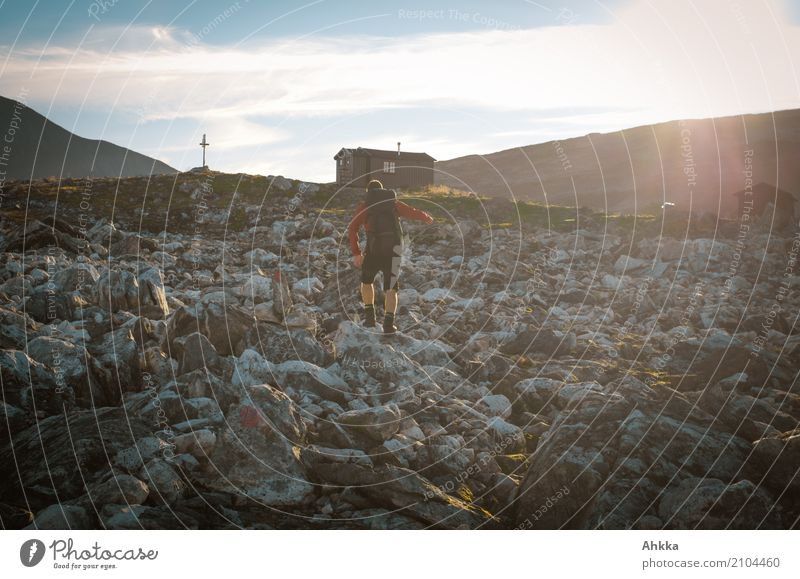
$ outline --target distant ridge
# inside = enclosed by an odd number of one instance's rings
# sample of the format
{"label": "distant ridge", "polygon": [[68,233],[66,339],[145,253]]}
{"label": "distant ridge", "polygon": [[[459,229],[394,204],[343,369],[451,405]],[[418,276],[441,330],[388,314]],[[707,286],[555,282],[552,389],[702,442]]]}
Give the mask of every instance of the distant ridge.
{"label": "distant ridge", "polygon": [[0,96],[0,177],[10,180],[23,180],[50,177],[72,178],[93,177],[121,177],[144,176],[152,174],[175,174],[177,170],[158,160],[106,141],[83,138],[72,133],[20,102]]}
{"label": "distant ridge", "polygon": [[673,202],[680,210],[732,216],[738,206],[733,194],[745,188],[745,179],[777,186],[796,195],[800,194],[800,171],[796,168],[800,154],[800,110],[786,110],[776,112],[701,119],[679,120],[636,127],[604,134],[594,133],[579,137],[518,147],[483,155],[472,155],[436,162],[435,183],[487,195],[541,202],[552,205],[584,206],[612,212],[639,213],[659,207],[663,201]]}

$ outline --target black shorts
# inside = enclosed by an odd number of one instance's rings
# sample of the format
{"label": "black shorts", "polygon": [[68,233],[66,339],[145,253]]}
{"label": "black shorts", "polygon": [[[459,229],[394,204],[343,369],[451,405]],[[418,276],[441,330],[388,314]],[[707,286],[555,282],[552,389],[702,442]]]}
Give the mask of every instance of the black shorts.
{"label": "black shorts", "polygon": [[399,289],[399,278],[401,258],[394,256],[371,256],[367,253],[364,257],[361,269],[361,282],[365,284],[372,284],[380,271],[383,276],[383,287],[384,291]]}

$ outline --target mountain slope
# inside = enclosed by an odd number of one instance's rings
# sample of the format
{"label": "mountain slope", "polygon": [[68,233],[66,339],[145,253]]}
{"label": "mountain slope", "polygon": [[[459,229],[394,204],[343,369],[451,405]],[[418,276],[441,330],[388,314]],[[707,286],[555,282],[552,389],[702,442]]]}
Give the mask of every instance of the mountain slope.
{"label": "mountain slope", "polygon": [[4,97],[0,97],[0,126],[4,131],[2,144],[9,146],[2,161],[6,179],[25,179],[55,176],[66,177],[123,177],[155,174],[176,173],[177,170],[160,161],[106,141],[83,138],[72,133],[21,103]]}
{"label": "mountain slope", "polygon": [[792,162],[800,153],[800,109],[780,112],[671,122],[643,126],[605,134],[595,133],[580,137],[515,148],[485,155],[473,155],[437,162],[436,183],[462,189],[469,188],[481,194],[518,198],[552,204],[586,206],[601,210],[631,213],[650,209],[666,200],[673,202],[683,209],[731,215],[736,206],[732,194],[745,188],[745,172],[751,162],[754,184],[763,181],[795,193],[800,192],[800,174]]}

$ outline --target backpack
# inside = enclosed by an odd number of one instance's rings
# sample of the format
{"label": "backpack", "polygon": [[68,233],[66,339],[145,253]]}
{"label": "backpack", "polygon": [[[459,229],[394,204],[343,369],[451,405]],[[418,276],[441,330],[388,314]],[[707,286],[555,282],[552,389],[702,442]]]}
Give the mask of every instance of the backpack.
{"label": "backpack", "polygon": [[402,231],[396,208],[396,191],[389,189],[372,189],[367,191],[365,202],[367,206],[367,254],[375,256],[387,257],[400,256],[402,248]]}

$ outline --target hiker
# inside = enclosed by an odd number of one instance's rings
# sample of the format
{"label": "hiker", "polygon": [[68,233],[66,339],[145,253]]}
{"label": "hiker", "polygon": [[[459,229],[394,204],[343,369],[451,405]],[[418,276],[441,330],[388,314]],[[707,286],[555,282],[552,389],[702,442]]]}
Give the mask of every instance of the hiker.
{"label": "hiker", "polygon": [[[367,186],[366,199],[358,206],[355,216],[348,226],[349,241],[354,257],[354,266],[361,268],[361,295],[364,303],[365,327],[374,327],[376,323],[373,283],[378,272],[382,273],[385,296],[383,329],[385,334],[394,334],[397,330],[394,323],[398,302],[397,295],[400,264],[403,249],[402,229],[399,221],[400,217],[421,221],[430,224],[434,219],[426,212],[412,207],[398,200],[393,189],[385,189],[379,180],[371,180]],[[367,241],[364,255],[360,250],[358,236],[362,224],[367,232]]]}

